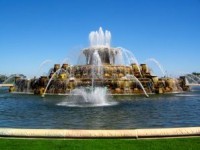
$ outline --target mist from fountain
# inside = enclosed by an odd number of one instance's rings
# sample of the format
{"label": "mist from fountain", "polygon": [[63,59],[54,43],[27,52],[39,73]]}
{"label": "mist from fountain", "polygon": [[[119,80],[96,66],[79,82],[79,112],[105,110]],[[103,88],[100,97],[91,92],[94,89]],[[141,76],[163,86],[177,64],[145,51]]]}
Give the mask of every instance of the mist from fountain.
{"label": "mist from fountain", "polygon": [[58,103],[57,105],[61,106],[72,107],[99,107],[110,106],[117,105],[118,103],[113,101],[112,98],[107,95],[107,89],[102,87],[95,87],[93,91],[92,92],[90,88],[78,88],[73,90],[69,96],[70,97],[66,97],[66,99],[62,102]]}

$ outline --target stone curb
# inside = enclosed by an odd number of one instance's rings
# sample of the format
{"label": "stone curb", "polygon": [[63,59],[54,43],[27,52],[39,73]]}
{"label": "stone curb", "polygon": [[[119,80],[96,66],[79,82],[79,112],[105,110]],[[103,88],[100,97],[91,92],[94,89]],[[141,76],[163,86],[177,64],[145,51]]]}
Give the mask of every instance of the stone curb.
{"label": "stone curb", "polygon": [[164,128],[148,129],[144,129],[116,130],[86,130],[80,129],[82,130],[76,129],[27,129],[7,128],[0,128],[0,137],[15,137],[36,138],[136,138],[134,139],[143,138],[152,138],[169,137],[173,137],[194,136],[200,136],[200,127],[186,127],[182,128]]}

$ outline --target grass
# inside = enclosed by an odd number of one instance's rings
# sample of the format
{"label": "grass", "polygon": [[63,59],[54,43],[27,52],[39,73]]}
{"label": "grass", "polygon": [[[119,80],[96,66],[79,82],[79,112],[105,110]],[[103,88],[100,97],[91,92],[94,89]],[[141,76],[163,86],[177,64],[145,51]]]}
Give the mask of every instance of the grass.
{"label": "grass", "polygon": [[173,149],[180,150],[193,150],[199,149],[200,145],[200,137],[194,137],[192,138],[182,138],[160,139],[141,139],[137,140],[133,139],[61,139],[16,139],[4,138],[0,138],[0,149],[3,150],[66,150],[81,150],[79,149],[84,150],[84,149],[89,150],[120,150],[118,149],[129,150],[134,149],[138,150],[142,149],[149,150],[155,149],[156,150],[162,149],[162,150],[166,149],[167,150]]}

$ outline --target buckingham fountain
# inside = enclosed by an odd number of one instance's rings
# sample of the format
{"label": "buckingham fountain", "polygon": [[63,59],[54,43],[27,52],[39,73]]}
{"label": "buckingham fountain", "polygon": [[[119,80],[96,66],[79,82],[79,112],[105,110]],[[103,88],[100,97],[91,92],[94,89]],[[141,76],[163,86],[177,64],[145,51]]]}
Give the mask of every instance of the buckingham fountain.
{"label": "buckingham fountain", "polygon": [[[55,64],[49,70],[48,74],[29,79],[22,74],[15,74],[6,79],[0,86],[1,87],[5,86],[9,88],[10,93],[6,92],[8,88],[0,88],[0,137],[38,137],[42,138],[46,137],[57,138],[137,138],[196,136],[200,136],[200,87],[200,75],[194,74],[183,75],[176,78],[167,76],[161,65],[153,57],[147,61],[153,61],[160,69],[163,74],[162,76],[156,76],[148,64],[139,64],[136,58],[132,52],[121,47],[111,47],[111,32],[102,30],[100,27],[98,31],[92,31],[89,35],[90,46],[81,50],[77,64],[73,65],[69,63]],[[192,85],[199,86],[194,88]],[[24,94],[32,94],[30,95],[22,95]]]}
{"label": "buckingham fountain", "polygon": [[53,68],[51,68],[47,76],[41,76],[38,78],[27,79],[19,76],[15,76],[15,81],[14,86],[11,86],[9,90],[14,93],[29,93],[38,94],[44,97],[47,94],[60,95],[83,94],[84,92],[93,93],[97,93],[102,92],[108,95],[136,95],[145,94],[148,98],[149,94],[153,94],[176,93],[189,90],[189,86],[187,86],[186,81],[184,75],[178,78],[166,77],[159,77],[152,74],[147,64],[139,64],[137,60],[134,56],[132,52],[125,49],[121,47],[115,47],[117,48],[111,46],[111,35],[110,31],[104,31],[100,27],[98,31],[93,31],[89,34],[90,46],[81,50],[79,58],[82,62],[76,65],[71,65],[67,63],[61,64],[55,64]]}

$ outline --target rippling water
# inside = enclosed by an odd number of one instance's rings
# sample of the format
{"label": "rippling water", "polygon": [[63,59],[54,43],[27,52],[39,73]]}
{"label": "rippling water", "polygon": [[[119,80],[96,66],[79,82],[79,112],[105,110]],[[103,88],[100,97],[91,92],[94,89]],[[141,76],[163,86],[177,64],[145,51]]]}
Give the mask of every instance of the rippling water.
{"label": "rippling water", "polygon": [[200,88],[196,88],[191,92],[179,94],[157,95],[152,95],[148,98],[141,96],[122,96],[108,97],[108,105],[95,105],[97,106],[86,105],[79,107],[81,105],[69,105],[70,97],[64,96],[47,96],[44,98],[34,95],[26,95],[12,94],[8,93],[6,89],[0,89],[0,127],[30,128],[36,128],[81,129],[79,128],[88,129],[123,129],[146,128],[171,127],[181,127],[200,126]]}

